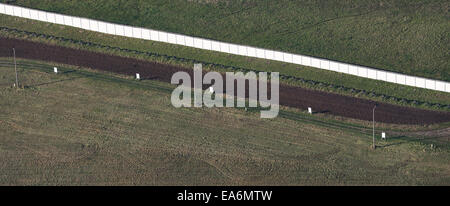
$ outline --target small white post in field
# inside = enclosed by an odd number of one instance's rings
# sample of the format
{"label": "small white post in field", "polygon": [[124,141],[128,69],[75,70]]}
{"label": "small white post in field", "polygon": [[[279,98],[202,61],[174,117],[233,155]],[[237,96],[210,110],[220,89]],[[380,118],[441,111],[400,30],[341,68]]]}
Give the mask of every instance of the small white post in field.
{"label": "small white post in field", "polygon": [[136,79],[139,80],[140,80],[140,76],[139,73],[136,73]]}
{"label": "small white post in field", "polygon": [[382,139],[386,139],[386,133],[384,132],[382,132]]}
{"label": "small white post in field", "polygon": [[312,114],[312,108],[310,107],[308,107],[308,113],[311,114]]}
{"label": "small white post in field", "polygon": [[209,91],[210,93],[214,93],[214,89],[211,85],[211,87],[209,87]]}
{"label": "small white post in field", "polygon": [[54,73],[58,73],[58,71],[57,67],[54,67]]}

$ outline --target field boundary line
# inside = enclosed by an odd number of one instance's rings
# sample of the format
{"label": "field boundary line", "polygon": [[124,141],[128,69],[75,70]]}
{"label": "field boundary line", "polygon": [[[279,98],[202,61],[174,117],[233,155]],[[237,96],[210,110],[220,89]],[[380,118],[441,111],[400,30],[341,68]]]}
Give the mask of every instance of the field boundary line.
{"label": "field boundary line", "polygon": [[18,6],[0,3],[0,13],[12,16],[35,20],[79,28],[86,30],[120,36],[161,42],[201,49],[243,56],[277,61],[305,66],[331,71],[377,80],[398,84],[450,93],[450,83],[443,81],[408,75],[357,65],[327,59],[260,48],[223,42],[167,32],[149,29],[100,21],[81,17],[77,17],[33,9],[26,8]]}

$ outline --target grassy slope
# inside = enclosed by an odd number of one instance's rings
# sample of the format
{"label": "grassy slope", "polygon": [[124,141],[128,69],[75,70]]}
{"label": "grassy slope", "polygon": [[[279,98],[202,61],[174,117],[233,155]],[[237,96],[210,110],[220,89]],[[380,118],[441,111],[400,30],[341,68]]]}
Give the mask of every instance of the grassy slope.
{"label": "grassy slope", "polygon": [[80,185],[138,184],[151,185],[189,185],[244,184],[248,185],[349,184],[440,184],[448,185],[450,181],[449,150],[448,143],[438,144],[438,149],[430,150],[428,144],[405,137],[401,138],[393,137],[387,142],[378,142],[382,147],[374,151],[369,149],[371,139],[370,135],[354,129],[335,128],[286,119],[281,117],[270,120],[261,120],[257,114],[231,108],[211,109],[186,108],[176,109],[170,105],[170,93],[174,87],[152,81],[136,81],[60,66],[61,75],[52,74],[51,65],[47,65],[43,70],[41,65],[33,69],[19,67],[20,78],[27,89],[16,90],[9,87],[15,76],[11,67],[0,66],[0,185],[59,185],[63,184]]}
{"label": "grassy slope", "polygon": [[[113,36],[57,25],[7,16],[5,15],[0,15],[0,26],[64,37],[77,40],[81,40],[100,44],[148,52],[197,60],[200,61],[217,63],[229,66],[233,66],[264,71],[278,71],[282,74],[300,77],[309,80],[313,80],[377,93],[396,97],[433,103],[450,104],[450,95],[447,93],[393,84],[385,82],[366,79],[343,74],[290,64],[286,64],[274,61],[267,61],[255,58],[249,58],[196,49],[156,42]],[[11,36],[9,37],[32,39],[37,41],[77,48],[87,49],[101,52],[112,53],[116,55],[127,56],[149,60],[192,67],[192,64],[188,64],[171,59],[170,60],[137,55],[133,53],[120,52],[111,50],[57,41],[58,40],[47,40],[40,38],[20,35],[15,33],[10,33],[2,31],[0,36]],[[425,108],[430,109],[438,109],[425,105],[416,105],[368,95],[360,93],[356,94],[343,90],[317,85],[312,85],[305,83],[293,82],[282,80],[283,82],[299,86],[364,98],[380,101],[384,101],[395,104]],[[220,71],[227,71],[220,68],[209,68]]]}
{"label": "grassy slope", "polygon": [[268,0],[250,1],[231,0],[227,1],[203,1],[167,0],[141,1],[118,0],[72,1],[67,0],[55,1],[46,0],[32,1],[17,0],[16,4],[34,8],[119,23],[133,25],[236,43],[321,57],[414,75],[450,81],[448,44],[450,45],[448,13],[449,2],[444,0],[354,0],[340,1],[334,0],[312,1],[307,0],[297,1],[272,1]]}

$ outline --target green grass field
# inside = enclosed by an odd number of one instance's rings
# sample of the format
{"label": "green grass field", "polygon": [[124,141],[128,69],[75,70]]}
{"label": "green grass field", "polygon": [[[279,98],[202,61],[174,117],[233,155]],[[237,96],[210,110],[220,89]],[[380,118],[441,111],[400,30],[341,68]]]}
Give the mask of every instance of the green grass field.
{"label": "green grass field", "polygon": [[[108,35],[94,32],[85,31],[80,29],[12,17],[5,15],[0,15],[0,26],[25,31],[33,32],[89,42],[108,46],[117,47],[145,52],[151,52],[162,55],[173,56],[200,61],[220,64],[248,69],[254,69],[262,71],[279,71],[280,74],[293,76],[325,83],[373,92],[381,95],[385,95],[431,103],[450,104],[450,95],[447,93],[405,86],[363,78],[291,64],[285,64],[280,62],[263,60],[255,58],[250,58],[190,48],[162,43]],[[192,67],[192,62],[188,63],[169,58],[144,56],[136,54],[132,52],[126,52],[92,46],[85,46],[73,43],[60,41],[53,38],[35,37],[18,32],[2,31],[0,36],[27,39],[40,42],[65,46],[118,55],[171,64],[184,66],[190,68]],[[429,109],[449,111],[449,108],[438,108],[424,104],[413,104],[406,102],[398,101],[380,96],[373,96],[362,93],[352,93],[351,90],[343,90],[318,84],[315,85],[287,80],[281,80],[282,82],[293,85],[351,96],[379,101],[383,101],[394,104]],[[204,68],[224,72],[229,70],[220,67],[210,66]]]}
{"label": "green grass field", "polygon": [[44,10],[131,25],[236,43],[320,57],[408,74],[443,80],[450,81],[450,66],[448,48],[450,27],[448,11],[449,2],[444,0],[355,0],[341,1],[333,0],[311,1],[304,0],[294,1],[284,0],[280,1],[260,0],[195,1],[179,0],[158,0],[148,1],[112,0],[78,1],[63,0],[57,1],[46,0],[32,1],[16,0],[13,4]]}
{"label": "green grass field", "polygon": [[[19,79],[24,89],[11,88],[14,78],[14,70],[10,65],[0,64],[0,185],[446,185],[450,184],[450,151],[447,128],[429,132],[427,128],[417,128],[397,127],[386,142],[377,139],[378,149],[370,150],[371,138],[370,127],[362,123],[347,121],[337,121],[284,109],[276,119],[259,119],[260,114],[232,108],[189,108],[175,109],[170,102],[170,94],[174,86],[154,81],[136,81],[126,77],[92,71],[87,69],[61,65],[57,65],[62,73],[52,74],[53,64],[19,60]],[[436,145],[435,149],[430,149],[430,144]],[[1,59],[3,63],[12,59]]]}

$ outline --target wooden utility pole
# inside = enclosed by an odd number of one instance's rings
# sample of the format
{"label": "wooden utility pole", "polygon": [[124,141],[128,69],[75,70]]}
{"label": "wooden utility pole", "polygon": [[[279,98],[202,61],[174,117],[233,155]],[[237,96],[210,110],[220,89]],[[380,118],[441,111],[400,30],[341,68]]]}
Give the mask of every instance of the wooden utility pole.
{"label": "wooden utility pole", "polygon": [[15,74],[16,82],[15,87],[17,88],[19,87],[18,80],[18,75],[16,65],[16,61],[15,48],[13,48],[14,62]]}
{"label": "wooden utility pole", "polygon": [[375,149],[376,149],[375,142],[375,114],[374,116],[375,109],[377,105],[375,105],[373,109],[373,143],[372,148]]}

